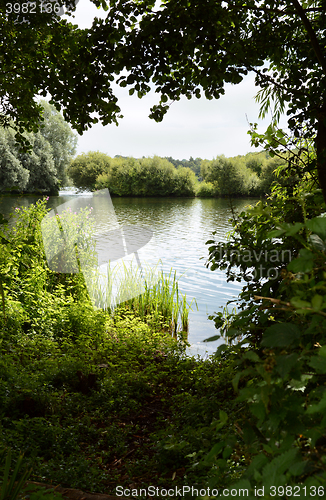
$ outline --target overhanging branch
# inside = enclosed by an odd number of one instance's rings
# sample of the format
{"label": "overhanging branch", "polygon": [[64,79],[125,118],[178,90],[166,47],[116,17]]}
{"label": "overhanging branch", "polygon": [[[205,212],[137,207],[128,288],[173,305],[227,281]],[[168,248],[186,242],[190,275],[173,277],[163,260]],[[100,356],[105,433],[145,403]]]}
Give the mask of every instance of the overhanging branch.
{"label": "overhanging branch", "polygon": [[324,72],[326,77],[326,60],[322,51],[318,40],[314,30],[310,22],[305,13],[305,11],[301,5],[298,0],[290,0],[296,10],[297,13],[301,19],[306,29],[310,39],[316,56]]}

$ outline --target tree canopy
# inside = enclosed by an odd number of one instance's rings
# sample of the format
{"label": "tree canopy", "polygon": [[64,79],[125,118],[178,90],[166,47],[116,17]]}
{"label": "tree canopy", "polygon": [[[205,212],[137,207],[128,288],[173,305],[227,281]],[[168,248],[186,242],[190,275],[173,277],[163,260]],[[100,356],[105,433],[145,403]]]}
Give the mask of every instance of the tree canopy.
{"label": "tree canopy", "polygon": [[[0,39],[5,48],[1,55],[2,74],[0,78],[1,104],[3,120],[8,116],[16,120],[17,125],[31,128],[37,126],[39,109],[34,95],[50,93],[56,106],[63,107],[65,117],[80,133],[99,120],[104,124],[116,122],[121,115],[111,83],[116,79],[121,87],[130,87],[130,94],[137,93],[141,98],[154,86],[161,97],[157,105],[152,106],[150,116],[158,121],[162,120],[171,103],[184,95],[188,97],[205,95],[207,99],[218,98],[224,93],[224,83],[238,84],[249,71],[255,71],[263,114],[275,100],[274,118],[277,118],[287,103],[290,128],[299,136],[302,132],[316,139],[318,177],[326,199],[326,101],[325,92],[326,70],[326,0],[229,0],[165,0],[158,3],[153,0],[111,0],[109,9],[105,1],[93,0],[97,7],[101,5],[109,11],[105,20],[95,19],[91,29],[82,30],[53,13],[26,14],[24,24],[14,13],[5,13],[5,5],[1,9]],[[73,9],[71,2],[60,0],[59,5],[69,5]]]}
{"label": "tree canopy", "polygon": [[56,170],[56,174],[62,186],[65,185],[67,180],[65,171],[76,151],[77,141],[77,135],[72,131],[70,126],[64,119],[62,115],[51,105],[46,101],[42,99],[41,104],[43,108],[43,120],[41,124],[40,133],[49,144],[51,148],[54,163]]}
{"label": "tree canopy", "polygon": [[13,128],[0,128],[0,191],[11,190],[29,192],[41,192],[54,194],[58,192],[59,186],[66,185],[66,168],[69,164],[76,149],[76,135],[58,111],[46,101],[41,101],[43,116],[41,127],[37,132],[24,132],[23,139],[30,144],[31,149],[27,152],[15,140]]}

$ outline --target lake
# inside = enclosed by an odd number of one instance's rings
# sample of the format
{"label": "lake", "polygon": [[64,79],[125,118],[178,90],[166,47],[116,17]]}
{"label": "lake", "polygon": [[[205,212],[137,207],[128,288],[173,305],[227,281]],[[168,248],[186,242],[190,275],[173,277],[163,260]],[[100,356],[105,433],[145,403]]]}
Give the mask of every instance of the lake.
{"label": "lake", "polygon": [[[205,357],[206,353],[211,354],[221,342],[202,343],[205,339],[217,333],[212,320],[208,320],[208,316],[222,310],[228,300],[236,298],[242,287],[240,283],[227,283],[223,271],[211,271],[204,266],[208,255],[208,248],[205,242],[211,238],[211,232],[216,231],[215,239],[226,241],[228,232],[233,228],[229,220],[232,215],[229,201],[225,199],[169,198],[112,198],[117,220],[120,225],[148,226],[153,232],[153,238],[145,248],[149,248],[149,253],[161,260],[164,271],[168,273],[171,268],[176,271],[179,278],[179,289],[190,300],[195,297],[199,310],[194,306],[189,316],[190,321],[188,339],[191,344],[190,352]],[[13,196],[0,198],[0,212],[7,217],[14,207],[27,206],[39,198],[34,196]],[[89,193],[76,194],[72,189],[67,188],[57,196],[48,198],[48,208],[54,208],[68,201],[72,202],[77,199],[90,197]],[[235,210],[241,212],[247,205],[257,203],[257,199],[235,199],[233,203]],[[106,214],[97,212],[96,223],[96,231],[106,230],[108,224]]]}

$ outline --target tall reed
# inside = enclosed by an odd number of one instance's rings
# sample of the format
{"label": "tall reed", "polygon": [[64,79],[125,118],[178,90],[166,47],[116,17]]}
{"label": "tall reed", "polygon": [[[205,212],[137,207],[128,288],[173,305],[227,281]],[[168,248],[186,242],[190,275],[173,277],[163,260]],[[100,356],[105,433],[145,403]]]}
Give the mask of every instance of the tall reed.
{"label": "tall reed", "polygon": [[171,269],[169,273],[165,275],[162,270],[158,271],[157,266],[153,268],[149,267],[142,269],[137,268],[123,264],[124,277],[120,279],[119,290],[116,291],[115,299],[113,302],[112,291],[112,279],[118,275],[117,268],[113,268],[108,275],[108,283],[106,301],[106,309],[114,315],[116,309],[128,308],[136,313],[143,320],[152,326],[171,333],[176,338],[180,332],[188,332],[189,328],[189,312],[194,301],[197,307],[197,304],[194,298],[189,304],[185,295],[180,294],[176,273]]}
{"label": "tall reed", "polygon": [[234,320],[237,315],[237,311],[236,307],[232,307],[231,313],[227,306],[223,306],[223,315],[224,321],[221,327],[220,328],[220,332],[221,336],[226,340],[227,345],[231,346],[233,342],[236,343],[240,342],[242,339],[242,335],[236,336],[232,335],[232,336],[228,335],[228,331],[231,327]]}

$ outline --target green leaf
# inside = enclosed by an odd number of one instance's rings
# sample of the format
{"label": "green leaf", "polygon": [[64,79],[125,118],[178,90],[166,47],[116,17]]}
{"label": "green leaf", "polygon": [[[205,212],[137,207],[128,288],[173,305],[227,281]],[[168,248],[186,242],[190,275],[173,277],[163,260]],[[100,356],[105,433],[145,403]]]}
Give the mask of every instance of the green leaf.
{"label": "green leaf", "polygon": [[301,333],[297,326],[293,324],[289,323],[279,323],[267,328],[264,333],[261,344],[266,347],[286,347],[294,344],[298,344]]}
{"label": "green leaf", "polygon": [[306,467],[307,463],[308,462],[301,461],[303,462],[298,462],[292,465],[289,469],[289,473],[294,476],[298,476],[302,475]]}
{"label": "green leaf", "polygon": [[281,224],[281,226],[286,236],[293,236],[299,232],[302,228],[304,225],[304,224],[297,222],[293,224]]}
{"label": "green leaf", "polygon": [[290,301],[292,305],[298,309],[306,308],[310,308],[311,307],[311,303],[303,300],[297,297],[295,297],[290,300]]}
{"label": "green leaf", "polygon": [[221,423],[225,424],[227,422],[228,418],[228,417],[227,413],[222,410],[219,411],[219,416]]}
{"label": "green leaf", "polygon": [[217,457],[225,446],[225,442],[223,441],[214,445],[210,451],[205,457],[204,459],[204,463],[209,464],[215,461],[215,457]]}
{"label": "green leaf", "polygon": [[203,340],[203,342],[210,342],[215,341],[221,338],[221,335],[215,335],[213,336],[212,336],[208,338]]}
{"label": "green leaf", "polygon": [[263,472],[263,477],[262,481],[268,492],[271,486],[278,486],[284,484],[285,477],[283,475],[293,464],[296,460],[298,453],[298,449],[290,449],[281,455],[276,457],[268,464],[264,467]]}
{"label": "green leaf", "polygon": [[276,361],[276,366],[277,370],[282,378],[285,378],[292,368],[296,364],[299,357],[299,355],[295,353],[293,353],[289,355],[283,355],[277,356],[275,357]]}
{"label": "green leaf", "polygon": [[266,237],[269,238],[277,238],[283,235],[284,235],[285,231],[284,229],[275,229],[267,233]]}
{"label": "green leaf", "polygon": [[323,302],[323,297],[321,295],[317,294],[311,299],[312,308],[317,311],[321,310]]}
{"label": "green leaf", "polygon": [[322,397],[319,403],[309,406],[307,410],[307,414],[311,414],[319,412],[324,412],[326,408],[326,392],[325,389]]}
{"label": "green leaf", "polygon": [[246,475],[253,474],[254,474],[255,471],[261,471],[265,465],[269,462],[269,460],[267,456],[261,453],[255,456],[252,461],[248,468]]}
{"label": "green leaf", "polygon": [[317,250],[322,251],[324,252],[326,249],[325,243],[323,241],[317,234],[312,234],[311,236],[310,234],[309,240],[313,248]]}
{"label": "green leaf", "polygon": [[299,232],[303,226],[303,224],[298,222],[294,224],[289,226],[286,231],[286,236],[293,236]]}
{"label": "green leaf", "polygon": [[305,389],[309,381],[313,376],[309,374],[302,374],[300,378],[300,380],[295,379],[291,379],[289,382],[289,387],[296,391],[300,391],[304,392]]}
{"label": "green leaf", "polygon": [[217,356],[221,355],[221,354],[229,349],[229,346],[227,344],[224,344],[220,345],[216,351],[215,355]]}
{"label": "green leaf", "polygon": [[246,421],[242,428],[243,432],[243,439],[246,445],[247,444],[252,444],[256,439],[257,441],[257,437],[253,429],[249,423],[247,422]]}
{"label": "green leaf", "polygon": [[293,271],[295,273],[305,273],[309,272],[313,269],[314,263],[314,255],[310,250],[306,249],[301,249],[299,253],[299,257],[293,260],[288,264],[287,268],[289,271]]}
{"label": "green leaf", "polygon": [[263,444],[263,447],[266,452],[270,454],[273,454],[273,450],[272,449],[269,445],[265,444]]}
{"label": "green leaf", "polygon": [[232,380],[232,384],[235,391],[239,390],[238,389],[238,386],[240,379],[242,375],[242,372],[238,372],[234,377]]}
{"label": "green leaf", "polygon": [[313,356],[310,360],[308,364],[313,368],[315,369],[317,373],[322,374],[326,374],[326,360],[324,357],[320,356]]}
{"label": "green leaf", "polygon": [[258,354],[252,351],[248,351],[244,354],[243,359],[247,359],[252,361],[255,362],[261,362],[261,360],[258,355]]}
{"label": "green leaf", "polygon": [[322,240],[326,240],[326,218],[324,217],[317,217],[310,220],[306,221],[306,225],[310,231],[311,231],[319,236]]}

